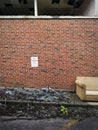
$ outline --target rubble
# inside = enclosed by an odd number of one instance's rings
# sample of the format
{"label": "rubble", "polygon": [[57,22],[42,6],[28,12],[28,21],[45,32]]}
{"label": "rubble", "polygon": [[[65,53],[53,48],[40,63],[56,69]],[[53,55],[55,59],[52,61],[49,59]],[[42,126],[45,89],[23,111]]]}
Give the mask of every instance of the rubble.
{"label": "rubble", "polygon": [[[89,105],[85,102],[80,101],[79,99],[74,92],[64,91],[54,90],[50,88],[35,89],[33,88],[6,88],[1,87],[0,90],[0,117],[5,116],[10,116],[10,119],[14,117],[18,119],[38,119],[55,118],[74,119],[82,120],[88,117],[92,117],[93,116],[98,117],[98,106],[93,106]],[[62,112],[61,107],[63,105],[64,110],[67,110],[67,112]]]}

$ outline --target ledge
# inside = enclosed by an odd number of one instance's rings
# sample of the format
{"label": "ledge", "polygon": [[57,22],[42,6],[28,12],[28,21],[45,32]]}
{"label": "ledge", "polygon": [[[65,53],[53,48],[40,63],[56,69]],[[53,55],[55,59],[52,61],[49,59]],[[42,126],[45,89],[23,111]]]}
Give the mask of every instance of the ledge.
{"label": "ledge", "polygon": [[0,19],[98,19],[98,16],[24,16],[26,15],[20,16],[22,15],[18,16],[13,16],[15,15],[11,16],[0,16]]}

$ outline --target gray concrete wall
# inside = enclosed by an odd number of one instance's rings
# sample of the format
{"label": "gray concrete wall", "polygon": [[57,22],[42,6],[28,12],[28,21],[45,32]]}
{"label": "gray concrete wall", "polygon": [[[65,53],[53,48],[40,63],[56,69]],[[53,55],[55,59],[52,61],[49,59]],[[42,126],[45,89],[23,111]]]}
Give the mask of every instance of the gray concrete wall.
{"label": "gray concrete wall", "polygon": [[[79,14],[85,16],[95,16],[95,9],[96,11],[95,6],[95,0],[86,0],[82,6],[81,6]],[[98,0],[97,0],[97,4],[98,2]]]}
{"label": "gray concrete wall", "polygon": [[95,0],[95,16],[98,17],[98,0]]}

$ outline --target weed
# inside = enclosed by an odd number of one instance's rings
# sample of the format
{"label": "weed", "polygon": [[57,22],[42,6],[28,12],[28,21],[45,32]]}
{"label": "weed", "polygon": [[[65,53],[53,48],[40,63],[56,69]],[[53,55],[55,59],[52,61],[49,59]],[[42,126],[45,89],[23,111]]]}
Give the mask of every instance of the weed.
{"label": "weed", "polygon": [[61,107],[61,111],[63,114],[64,115],[68,115],[68,108],[66,108],[66,107],[62,105]]}

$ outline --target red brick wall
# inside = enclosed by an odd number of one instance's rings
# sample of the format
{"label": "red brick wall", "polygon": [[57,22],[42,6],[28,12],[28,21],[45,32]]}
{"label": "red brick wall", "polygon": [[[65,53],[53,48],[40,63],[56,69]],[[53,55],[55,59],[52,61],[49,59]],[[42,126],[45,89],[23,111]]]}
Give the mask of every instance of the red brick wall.
{"label": "red brick wall", "polygon": [[[1,19],[0,22],[0,86],[11,86],[24,87],[28,87],[39,88],[44,87],[48,84],[54,88],[75,89],[75,83],[74,83],[76,76],[98,76],[98,19],[71,19],[55,20],[53,19],[49,20],[27,19],[7,19],[5,20]],[[30,57],[34,56],[38,56],[39,60],[39,68],[32,68],[30,62]]]}

